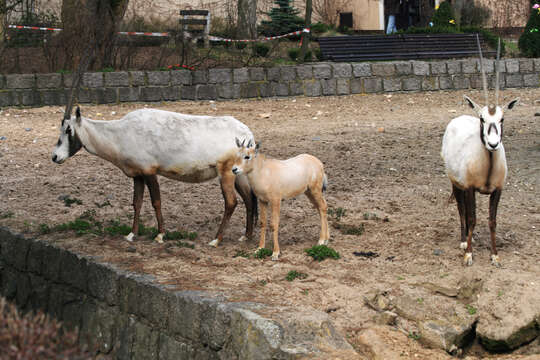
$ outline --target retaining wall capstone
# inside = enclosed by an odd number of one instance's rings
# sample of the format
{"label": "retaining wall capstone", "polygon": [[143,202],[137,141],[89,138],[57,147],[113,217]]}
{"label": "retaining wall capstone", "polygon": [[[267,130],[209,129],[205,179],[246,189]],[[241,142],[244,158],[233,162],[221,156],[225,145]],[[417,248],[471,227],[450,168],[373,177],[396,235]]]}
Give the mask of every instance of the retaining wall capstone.
{"label": "retaining wall capstone", "polygon": [[106,354],[116,359],[289,359],[323,357],[330,351],[337,351],[355,356],[354,350],[336,331],[326,314],[309,308],[303,309],[278,308],[255,303],[232,303],[222,294],[199,291],[177,291],[171,287],[158,284],[153,277],[124,271],[91,257],[81,256],[43,241],[27,238],[0,226],[0,294],[15,303],[23,311],[41,309],[70,326],[80,328],[80,341],[87,344],[98,354]]}
{"label": "retaining wall capstone", "polygon": [[[188,100],[225,100],[243,98],[259,98],[297,96],[320,96],[403,91],[427,91],[481,88],[479,60],[474,59],[459,60],[373,62],[353,63],[319,63],[267,68],[255,67],[251,68],[198,70],[98,72],[84,74],[79,97],[79,103],[150,102]],[[10,74],[0,76],[0,106],[21,106],[64,105],[72,79],[72,74]],[[540,59],[507,59],[501,61],[501,88],[540,87]],[[494,60],[484,59],[484,65],[490,86],[494,86]]]}

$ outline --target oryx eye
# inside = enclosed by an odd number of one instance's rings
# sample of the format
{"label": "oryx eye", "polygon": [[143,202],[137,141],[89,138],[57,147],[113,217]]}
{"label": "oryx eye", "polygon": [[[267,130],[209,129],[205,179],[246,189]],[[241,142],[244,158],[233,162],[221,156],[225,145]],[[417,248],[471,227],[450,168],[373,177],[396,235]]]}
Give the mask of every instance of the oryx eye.
{"label": "oryx eye", "polygon": [[501,118],[500,122],[503,123],[504,122],[504,118]]}
{"label": "oryx eye", "polygon": [[247,155],[245,156],[244,157],[245,160],[249,160],[250,158],[251,157]]}
{"label": "oryx eye", "polygon": [[480,120],[483,124],[485,121],[483,117],[480,117]]}
{"label": "oryx eye", "polygon": [[66,134],[71,135],[71,131],[69,126],[68,126],[65,131]]}

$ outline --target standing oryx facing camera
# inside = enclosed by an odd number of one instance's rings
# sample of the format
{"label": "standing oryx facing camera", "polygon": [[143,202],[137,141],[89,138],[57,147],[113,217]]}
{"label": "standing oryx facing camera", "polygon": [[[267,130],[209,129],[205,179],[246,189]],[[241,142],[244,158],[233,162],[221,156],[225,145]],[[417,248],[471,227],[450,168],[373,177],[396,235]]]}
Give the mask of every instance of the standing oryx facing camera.
{"label": "standing oryx facing camera", "polygon": [[482,54],[479,42],[477,38],[480,55],[480,63],[486,106],[482,107],[477,104],[468,97],[464,97],[471,107],[477,111],[478,117],[465,115],[455,118],[448,124],[443,138],[441,155],[444,161],[447,174],[452,184],[453,194],[456,200],[461,223],[461,248],[465,249],[464,264],[468,266],[472,265],[472,236],[476,222],[476,214],[475,193],[490,194],[489,217],[489,222],[491,242],[491,261],[493,265],[500,267],[499,258],[496,247],[496,218],[498,205],[507,174],[507,167],[504,147],[502,143],[503,129],[503,110],[512,109],[520,98],[514,99],[502,108],[498,105],[499,95],[500,38],[496,66],[496,82],[495,105],[489,103],[486,75],[484,71]]}

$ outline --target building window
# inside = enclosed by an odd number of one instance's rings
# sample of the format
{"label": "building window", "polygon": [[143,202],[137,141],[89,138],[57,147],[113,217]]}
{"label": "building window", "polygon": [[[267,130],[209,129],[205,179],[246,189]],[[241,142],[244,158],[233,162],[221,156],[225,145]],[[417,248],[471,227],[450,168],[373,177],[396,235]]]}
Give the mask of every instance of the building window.
{"label": "building window", "polygon": [[352,29],[353,27],[353,16],[352,12],[348,12],[346,13],[340,13],[339,27],[342,29],[345,27]]}

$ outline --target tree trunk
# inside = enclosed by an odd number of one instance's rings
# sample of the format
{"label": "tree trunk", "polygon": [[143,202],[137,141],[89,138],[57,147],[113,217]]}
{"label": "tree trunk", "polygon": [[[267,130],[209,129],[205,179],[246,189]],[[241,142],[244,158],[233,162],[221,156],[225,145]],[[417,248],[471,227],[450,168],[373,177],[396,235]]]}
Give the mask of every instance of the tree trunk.
{"label": "tree trunk", "polygon": [[6,14],[7,10],[6,5],[6,0],[0,0],[0,50],[3,49],[6,36],[7,32]]}
{"label": "tree trunk", "polygon": [[126,11],[129,0],[63,0],[61,15],[63,24],[62,39],[68,60],[67,67],[75,69],[81,61],[81,56],[86,56],[95,55],[94,59],[88,67],[101,68],[110,67],[113,63],[113,49],[118,26]]}
{"label": "tree trunk", "polygon": [[[300,62],[304,62],[306,53],[309,45],[309,42],[311,33],[306,32],[302,32],[301,43],[302,43],[300,51],[299,58]],[[310,28],[311,24],[312,8],[312,0],[306,0],[306,5],[305,26],[306,28]]]}
{"label": "tree trunk", "polygon": [[255,39],[257,35],[256,26],[257,17],[256,16],[257,4],[257,0],[238,0],[238,13],[237,36],[240,39]]}

